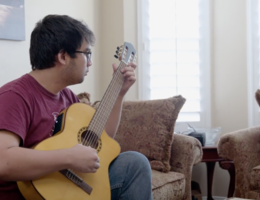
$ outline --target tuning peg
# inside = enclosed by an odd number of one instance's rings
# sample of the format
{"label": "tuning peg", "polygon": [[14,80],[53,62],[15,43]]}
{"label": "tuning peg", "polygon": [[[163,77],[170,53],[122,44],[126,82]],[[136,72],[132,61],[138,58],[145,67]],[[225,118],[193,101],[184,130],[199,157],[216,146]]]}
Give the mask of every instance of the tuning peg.
{"label": "tuning peg", "polygon": [[118,56],[119,51],[117,49],[116,53]]}
{"label": "tuning peg", "polygon": [[118,59],[118,56],[116,55],[113,56]]}
{"label": "tuning peg", "polygon": [[117,46],[117,50],[120,50],[121,51],[123,47],[123,45],[122,45],[118,47]]}

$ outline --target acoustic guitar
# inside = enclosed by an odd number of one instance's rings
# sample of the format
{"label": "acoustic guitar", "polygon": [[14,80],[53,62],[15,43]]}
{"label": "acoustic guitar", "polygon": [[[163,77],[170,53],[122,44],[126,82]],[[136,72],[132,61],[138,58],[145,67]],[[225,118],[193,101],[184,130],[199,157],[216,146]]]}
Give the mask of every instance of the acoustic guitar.
{"label": "acoustic guitar", "polygon": [[34,180],[29,181],[17,182],[19,189],[26,200],[97,200],[110,200],[111,194],[108,170],[110,163],[120,154],[120,146],[115,140],[108,136],[104,129],[107,121],[123,84],[124,80],[123,74],[119,70],[126,67],[129,62],[134,62],[136,57],[136,52],[133,46],[129,43],[125,42],[123,46],[117,48],[117,58],[120,57],[120,63],[97,109],[96,110],[86,104],[80,103],[73,104],[61,112],[57,118],[55,126],[54,135],[35,146],[34,149],[43,151],[70,148],[79,143],[96,149],[100,160],[100,167],[96,173],[80,173],[70,169],[66,169],[49,174]]}

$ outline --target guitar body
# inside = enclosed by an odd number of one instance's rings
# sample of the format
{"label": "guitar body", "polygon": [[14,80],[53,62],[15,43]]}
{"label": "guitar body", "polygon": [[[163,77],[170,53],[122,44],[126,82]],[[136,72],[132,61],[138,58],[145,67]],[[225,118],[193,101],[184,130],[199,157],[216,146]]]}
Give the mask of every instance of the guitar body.
{"label": "guitar body", "polygon": [[[35,180],[23,182],[18,182],[18,187],[26,200],[69,200],[73,199],[80,200],[110,200],[111,196],[109,177],[108,171],[110,163],[120,154],[120,145],[103,131],[100,138],[96,150],[97,148],[98,155],[100,159],[100,167],[96,173],[76,173],[92,190],[89,194],[80,187],[70,180],[60,172],[55,172],[47,175]],[[62,118],[61,129],[54,136],[43,141],[37,145],[34,149],[43,151],[70,148],[81,142],[81,140],[95,112],[94,108],[82,103],[75,103],[60,113],[63,117]]]}

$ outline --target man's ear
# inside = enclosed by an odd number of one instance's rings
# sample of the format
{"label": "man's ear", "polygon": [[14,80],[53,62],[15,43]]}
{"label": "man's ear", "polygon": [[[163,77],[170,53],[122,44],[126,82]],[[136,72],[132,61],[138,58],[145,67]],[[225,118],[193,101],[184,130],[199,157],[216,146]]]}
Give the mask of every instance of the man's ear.
{"label": "man's ear", "polygon": [[57,62],[63,65],[67,65],[66,64],[68,61],[69,55],[65,52],[61,50],[57,55]]}

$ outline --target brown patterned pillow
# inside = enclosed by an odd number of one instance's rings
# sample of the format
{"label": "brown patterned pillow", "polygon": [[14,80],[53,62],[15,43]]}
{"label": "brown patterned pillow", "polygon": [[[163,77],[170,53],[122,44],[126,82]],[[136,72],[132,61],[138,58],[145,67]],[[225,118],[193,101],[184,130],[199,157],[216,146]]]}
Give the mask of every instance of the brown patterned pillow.
{"label": "brown patterned pillow", "polygon": [[81,103],[85,103],[89,105],[91,105],[90,98],[90,94],[86,92],[82,92],[82,93],[77,94],[77,96]]}
{"label": "brown patterned pillow", "polygon": [[169,164],[171,148],[173,137],[174,126],[179,113],[186,100],[181,96],[175,96],[170,98],[164,99],[155,100],[139,101],[127,101],[123,103],[123,107],[122,112],[121,121],[115,138],[119,143],[121,147],[121,151],[123,152],[131,150],[133,151],[137,151],[145,155],[149,159],[152,169],[167,172],[170,170],[170,164]]}

